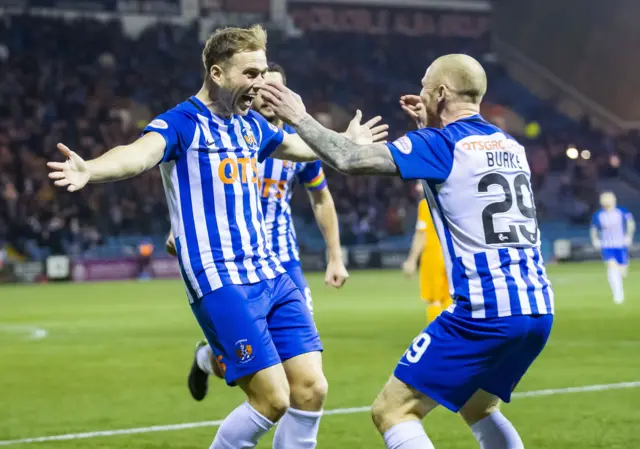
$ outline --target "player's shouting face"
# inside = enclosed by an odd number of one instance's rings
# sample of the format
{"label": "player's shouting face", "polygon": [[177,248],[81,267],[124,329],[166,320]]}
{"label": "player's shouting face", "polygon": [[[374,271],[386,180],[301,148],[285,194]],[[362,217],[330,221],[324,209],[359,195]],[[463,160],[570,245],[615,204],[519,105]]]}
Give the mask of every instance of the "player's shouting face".
{"label": "player's shouting face", "polygon": [[218,30],[210,36],[203,51],[202,58],[205,71],[205,85],[216,110],[224,115],[237,114],[244,115],[248,113],[258,92],[264,81],[264,75],[268,69],[266,54],[266,33],[262,27],[257,25],[248,29],[236,28],[224,28]]}
{"label": "player's shouting face", "polygon": [[267,69],[267,59],[264,51],[238,52],[225,62],[212,67],[211,75],[212,81],[218,86],[218,101],[231,112],[235,114],[245,115],[252,106],[260,88],[264,82],[264,75]]}

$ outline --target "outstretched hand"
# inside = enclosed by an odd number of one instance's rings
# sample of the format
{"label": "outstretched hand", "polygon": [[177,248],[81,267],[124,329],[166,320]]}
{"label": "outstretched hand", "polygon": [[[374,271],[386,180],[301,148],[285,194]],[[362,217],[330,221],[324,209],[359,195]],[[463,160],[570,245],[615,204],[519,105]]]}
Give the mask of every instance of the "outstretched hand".
{"label": "outstretched hand", "polygon": [[415,121],[416,125],[420,129],[427,127],[427,118],[426,109],[424,104],[420,96],[416,95],[404,95],[400,97],[400,103],[401,107],[410,118]]}
{"label": "outstretched hand", "polygon": [[55,180],[54,184],[59,187],[66,187],[68,192],[74,192],[83,188],[89,182],[91,175],[86,162],[79,156],[62,143],[58,143],[57,147],[62,154],[66,158],[66,162],[48,162],[47,165],[52,171],[48,174],[49,178]]}
{"label": "outstretched hand", "polygon": [[388,135],[389,126],[385,124],[375,126],[382,120],[382,116],[376,116],[365,123],[361,125],[362,116],[362,112],[358,109],[354,117],[350,122],[348,128],[343,135],[358,144],[363,145],[374,143],[386,143],[385,139]]}

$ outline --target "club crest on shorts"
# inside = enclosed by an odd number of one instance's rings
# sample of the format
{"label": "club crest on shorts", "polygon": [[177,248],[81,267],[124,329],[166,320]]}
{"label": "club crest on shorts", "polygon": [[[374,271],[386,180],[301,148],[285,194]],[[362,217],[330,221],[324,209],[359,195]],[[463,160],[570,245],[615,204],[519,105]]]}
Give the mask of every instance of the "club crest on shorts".
{"label": "club crest on shorts", "polygon": [[242,136],[246,144],[253,150],[257,150],[258,148],[258,144],[256,139],[253,133],[249,127],[242,127]]}
{"label": "club crest on shorts", "polygon": [[236,354],[240,363],[246,363],[254,359],[254,357],[252,345],[248,344],[247,339],[243,339],[235,342]]}

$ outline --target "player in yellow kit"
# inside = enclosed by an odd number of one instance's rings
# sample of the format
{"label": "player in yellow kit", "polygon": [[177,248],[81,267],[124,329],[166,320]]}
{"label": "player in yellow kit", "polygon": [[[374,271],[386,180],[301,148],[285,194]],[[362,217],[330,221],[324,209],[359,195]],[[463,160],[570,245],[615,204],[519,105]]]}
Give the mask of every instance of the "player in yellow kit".
{"label": "player in yellow kit", "polygon": [[418,258],[420,262],[420,298],[427,303],[427,310],[426,315],[428,323],[432,322],[440,313],[452,304],[442,250],[426,200],[422,199],[419,204],[416,228],[408,258],[403,264],[403,271],[408,277],[412,277],[417,270]]}

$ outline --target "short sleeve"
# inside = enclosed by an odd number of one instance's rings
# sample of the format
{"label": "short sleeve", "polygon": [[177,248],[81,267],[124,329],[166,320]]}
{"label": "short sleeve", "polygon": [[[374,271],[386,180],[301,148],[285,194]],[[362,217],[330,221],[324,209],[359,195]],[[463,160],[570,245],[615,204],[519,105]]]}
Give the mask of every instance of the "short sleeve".
{"label": "short sleeve", "polygon": [[393,158],[403,179],[407,180],[420,179],[443,182],[447,179],[451,171],[453,163],[453,155],[451,143],[437,130],[427,128],[410,132],[391,143],[386,144],[390,150]]}
{"label": "short sleeve", "polygon": [[624,218],[625,222],[632,221],[634,220],[634,218],[631,212],[625,208],[620,208],[620,210]]}
{"label": "short sleeve", "polygon": [[305,166],[297,175],[298,180],[303,184],[308,191],[317,191],[321,190],[327,186],[325,175],[323,171],[321,161],[313,161],[315,162],[306,163]]}
{"label": "short sleeve", "polygon": [[[153,120],[143,129],[142,134],[146,134],[150,132],[155,132],[161,135],[165,139],[166,145],[163,158],[160,162],[166,162],[178,159],[181,155],[185,153],[189,145],[186,143],[191,141],[195,128],[188,116],[183,113],[173,110],[171,110],[158,116]],[[191,138],[185,135],[190,134]]]}
{"label": "short sleeve", "polygon": [[418,215],[416,225],[416,230],[420,230],[423,231],[427,229],[427,216],[425,215],[429,213],[427,203],[425,199],[420,201],[418,208]]}
{"label": "short sleeve", "polygon": [[600,215],[599,211],[593,215],[591,223],[591,226],[597,228],[599,231],[601,227],[600,224],[599,215]]}
{"label": "short sleeve", "polygon": [[271,155],[279,145],[283,142],[284,136],[283,130],[268,122],[263,116],[251,110],[250,115],[251,126],[255,128],[254,131],[259,139],[258,161],[261,162]]}

